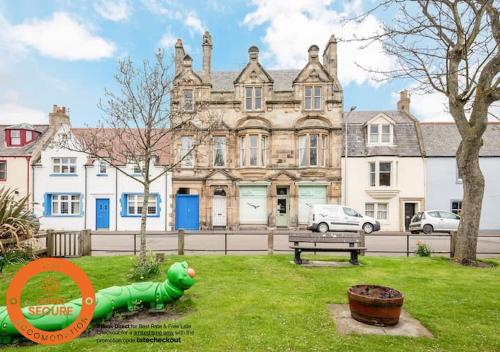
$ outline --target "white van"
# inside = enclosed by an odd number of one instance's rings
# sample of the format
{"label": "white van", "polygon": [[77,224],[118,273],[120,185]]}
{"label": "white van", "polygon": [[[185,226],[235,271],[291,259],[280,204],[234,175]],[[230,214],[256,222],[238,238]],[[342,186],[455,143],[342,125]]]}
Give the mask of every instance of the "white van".
{"label": "white van", "polygon": [[350,207],[334,204],[327,204],[323,205],[313,205],[309,214],[308,225],[308,229],[315,232],[325,233],[329,231],[357,231],[362,230],[366,233],[370,233],[380,230],[380,223],[374,218],[362,215]]}

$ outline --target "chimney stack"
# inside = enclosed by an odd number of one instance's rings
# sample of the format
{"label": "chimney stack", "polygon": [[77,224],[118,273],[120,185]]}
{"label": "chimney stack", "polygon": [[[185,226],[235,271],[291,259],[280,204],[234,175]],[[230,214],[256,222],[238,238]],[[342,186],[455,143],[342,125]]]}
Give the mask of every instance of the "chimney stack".
{"label": "chimney stack", "polygon": [[203,54],[203,75],[204,79],[206,82],[210,82],[211,78],[211,65],[212,43],[212,39],[210,34],[207,30],[203,36],[202,44]]}
{"label": "chimney stack", "polygon": [[175,74],[176,76],[181,72],[185,55],[185,53],[181,39],[177,39],[175,46]]}
{"label": "chimney stack", "polygon": [[400,92],[400,98],[397,104],[397,110],[400,111],[408,113],[410,112],[410,99],[407,90],[404,90]]}
{"label": "chimney stack", "polygon": [[49,115],[49,126],[54,127],[58,127],[62,125],[70,125],[69,110],[69,109],[63,106],[59,107],[58,105],[53,105],[53,110]]}
{"label": "chimney stack", "polygon": [[317,45],[313,45],[308,49],[309,57],[309,63],[316,62],[318,62],[319,48]]}
{"label": "chimney stack", "polygon": [[336,38],[334,34],[332,34],[327,44],[323,53],[323,65],[329,74],[333,77],[337,77],[337,42]]}

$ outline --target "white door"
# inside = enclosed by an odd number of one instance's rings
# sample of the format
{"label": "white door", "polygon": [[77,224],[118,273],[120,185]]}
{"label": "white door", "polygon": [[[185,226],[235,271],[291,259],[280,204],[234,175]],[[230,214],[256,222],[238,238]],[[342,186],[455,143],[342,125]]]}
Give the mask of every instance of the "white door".
{"label": "white door", "polygon": [[214,195],[213,198],[213,216],[212,220],[213,222],[213,226],[223,226],[225,227],[227,223],[226,208],[226,196],[218,195]]}
{"label": "white door", "polygon": [[240,206],[239,210],[240,214],[240,224],[267,224],[267,186],[240,186],[239,190],[240,194]]}

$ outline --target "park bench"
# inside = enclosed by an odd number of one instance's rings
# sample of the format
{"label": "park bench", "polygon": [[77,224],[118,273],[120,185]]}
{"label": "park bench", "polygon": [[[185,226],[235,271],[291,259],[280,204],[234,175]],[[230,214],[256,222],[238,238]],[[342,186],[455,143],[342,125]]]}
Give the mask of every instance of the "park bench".
{"label": "park bench", "polygon": [[[325,234],[319,233],[297,234],[289,234],[289,242],[293,242],[293,246],[289,247],[295,251],[294,260],[295,264],[302,264],[301,253],[304,252],[350,252],[350,263],[354,265],[359,265],[358,258],[359,254],[367,248],[360,246],[363,241],[359,233],[339,232],[330,232]],[[348,244],[348,247],[344,246],[318,246],[318,244],[333,244]],[[314,247],[310,245],[303,245],[306,243],[313,243]]]}

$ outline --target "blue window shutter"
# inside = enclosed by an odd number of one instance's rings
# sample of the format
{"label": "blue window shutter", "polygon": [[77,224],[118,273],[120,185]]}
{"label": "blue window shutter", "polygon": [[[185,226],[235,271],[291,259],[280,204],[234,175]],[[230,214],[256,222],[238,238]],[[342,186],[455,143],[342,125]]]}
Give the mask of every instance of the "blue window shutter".
{"label": "blue window shutter", "polygon": [[47,193],[45,193],[44,196],[44,211],[43,215],[46,216],[44,217],[51,216],[52,212],[51,211],[51,194]]}
{"label": "blue window shutter", "polygon": [[127,195],[124,193],[122,193],[120,203],[121,201],[121,214],[120,212],[121,217],[126,217],[127,215]]}
{"label": "blue window shutter", "polygon": [[156,217],[160,217],[161,209],[161,198],[159,193],[157,193],[156,196],[157,212]]}

